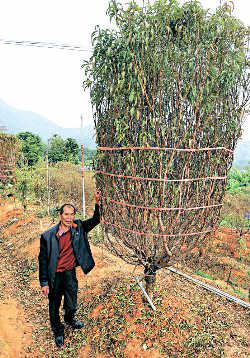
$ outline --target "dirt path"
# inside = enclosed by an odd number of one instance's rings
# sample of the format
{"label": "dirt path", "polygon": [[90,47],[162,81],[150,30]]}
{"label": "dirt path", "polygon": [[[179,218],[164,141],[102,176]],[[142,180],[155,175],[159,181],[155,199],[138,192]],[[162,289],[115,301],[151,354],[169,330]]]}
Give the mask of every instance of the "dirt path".
{"label": "dirt path", "polygon": [[[34,300],[31,304],[27,298],[31,295],[38,301],[43,311],[46,315],[46,324],[48,324],[47,313],[47,299],[41,295],[37,274],[37,270],[23,274],[21,285],[17,283],[18,279],[18,274],[23,271],[21,267],[25,260],[29,259],[29,264],[36,261],[39,251],[40,240],[38,235],[34,238],[34,233],[41,232],[47,229],[52,223],[45,219],[38,219],[28,214],[24,217],[22,209],[14,203],[9,203],[0,205],[0,227],[2,227],[2,234],[0,238],[1,252],[1,260],[0,295],[1,299],[0,308],[0,358],[13,358],[24,357],[24,352],[29,352],[31,343],[34,338],[34,332],[39,332],[40,328],[38,322],[33,322],[33,317],[29,317],[29,308],[34,309]],[[124,263],[123,261],[115,257],[101,248],[91,246],[92,252],[96,262],[96,266],[88,276],[83,275],[81,270],[77,267],[77,274],[79,281],[79,298],[88,286],[94,287],[93,293],[97,293],[99,290],[98,282],[105,277],[110,277],[118,272],[127,273],[132,272],[133,267]],[[32,225],[33,237],[27,238],[27,233],[22,233],[30,224]],[[19,249],[20,259],[12,261],[16,249]],[[24,282],[23,292],[20,294],[20,287]],[[25,302],[22,301],[22,294],[23,293],[26,298]],[[15,274],[16,267],[19,267],[19,272]],[[26,276],[29,279],[23,282]]]}
{"label": "dirt path", "polygon": [[23,312],[22,308],[18,302],[18,301],[12,298],[3,300],[0,305],[0,358],[13,358],[22,357],[21,352],[23,352],[24,347],[28,346],[31,342],[32,337],[31,334],[32,329],[32,325],[28,325]]}
{"label": "dirt path", "polygon": [[[11,270],[2,270],[2,275],[1,286],[5,293],[1,295],[0,312],[0,358],[22,358],[24,353],[30,349],[26,348],[32,344],[32,332],[34,328],[34,321],[29,318],[28,310],[24,311],[22,305],[17,299],[13,298],[14,291],[13,286],[15,281],[11,274]],[[79,282],[79,301],[84,294],[87,288],[92,287],[92,294],[97,294],[100,290],[98,283],[105,277],[110,277],[116,275],[121,272],[126,273],[132,272],[133,268],[129,265],[124,264],[122,260],[116,259],[110,254],[97,247],[92,247],[92,252],[95,258],[96,266],[88,276],[84,276],[81,270],[77,267],[77,274]],[[47,299],[41,295],[37,277],[37,272],[35,272],[29,284],[38,297],[39,302],[46,310],[47,304]],[[39,247],[39,240],[35,240],[29,247],[24,248],[23,252],[37,257]],[[47,316],[46,318],[46,324],[48,324]],[[39,330],[39,325],[35,328]]]}

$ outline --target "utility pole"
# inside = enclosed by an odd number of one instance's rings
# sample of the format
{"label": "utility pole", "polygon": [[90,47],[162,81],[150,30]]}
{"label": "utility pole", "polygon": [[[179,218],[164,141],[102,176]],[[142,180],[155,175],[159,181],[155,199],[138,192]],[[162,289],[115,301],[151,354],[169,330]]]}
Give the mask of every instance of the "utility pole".
{"label": "utility pole", "polygon": [[[83,218],[85,218],[85,198],[84,181],[84,151],[83,144],[81,144],[81,169],[82,185],[82,210]],[[83,127],[83,118],[81,114],[81,130]]]}
{"label": "utility pole", "polygon": [[48,214],[49,216],[50,210],[50,179],[49,164],[48,157],[49,145],[49,141],[48,139],[47,145],[46,162],[47,184],[47,196],[48,194],[47,201],[48,199],[47,204]]}

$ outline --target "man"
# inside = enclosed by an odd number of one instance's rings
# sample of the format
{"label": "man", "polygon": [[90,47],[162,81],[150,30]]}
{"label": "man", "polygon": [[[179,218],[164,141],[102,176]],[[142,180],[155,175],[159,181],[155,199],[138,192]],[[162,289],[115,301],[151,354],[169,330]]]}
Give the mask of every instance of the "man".
{"label": "man", "polygon": [[74,317],[77,309],[77,297],[78,283],[75,271],[75,267],[79,265],[85,274],[91,271],[95,264],[91,252],[87,237],[87,233],[95,227],[100,221],[100,214],[99,209],[101,193],[97,190],[95,194],[96,205],[93,217],[84,221],[78,219],[74,220],[74,216],[76,211],[73,205],[69,204],[64,204],[59,210],[59,214],[60,222],[43,233],[40,240],[39,267],[39,279],[42,292],[46,297],[48,294],[49,304],[49,313],[51,328],[54,334],[56,346],[61,347],[64,343],[64,326],[60,320],[59,312],[62,296],[64,296],[64,319],[65,323],[76,329],[84,325]]}

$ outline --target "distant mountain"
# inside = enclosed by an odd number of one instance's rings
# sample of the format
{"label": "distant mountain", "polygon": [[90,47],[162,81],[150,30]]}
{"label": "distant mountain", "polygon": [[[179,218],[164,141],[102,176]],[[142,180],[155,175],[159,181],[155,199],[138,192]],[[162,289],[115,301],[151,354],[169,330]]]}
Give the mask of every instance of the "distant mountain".
{"label": "distant mountain", "polygon": [[7,127],[7,133],[15,134],[21,131],[29,131],[39,135],[45,144],[52,135],[56,134],[60,135],[64,139],[69,137],[74,138],[78,141],[79,144],[82,143],[89,148],[95,148],[96,146],[94,136],[95,134],[94,125],[87,125],[81,129],[75,128],[65,128],[61,127],[49,120],[37,114],[30,111],[26,111],[17,109],[8,105],[0,99],[0,126],[4,126]]}
{"label": "distant mountain", "polygon": [[[6,126],[8,134],[9,133],[15,134],[21,131],[30,131],[39,135],[44,143],[54,134],[58,134],[64,139],[69,137],[74,138],[80,143],[89,148],[96,148],[94,125],[88,125],[81,129],[73,128],[62,128],[51,121],[35,113],[28,111],[19,110],[12,107],[0,100],[0,126]],[[250,141],[239,141],[234,154],[234,158],[233,167],[242,168],[250,161]]]}

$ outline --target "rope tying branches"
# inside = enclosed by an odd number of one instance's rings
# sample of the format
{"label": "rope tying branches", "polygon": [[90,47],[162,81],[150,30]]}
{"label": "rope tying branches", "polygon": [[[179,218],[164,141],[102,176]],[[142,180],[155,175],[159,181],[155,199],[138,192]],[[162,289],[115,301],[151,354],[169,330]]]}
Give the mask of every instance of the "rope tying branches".
{"label": "rope tying branches", "polygon": [[152,178],[133,176],[128,176],[120,174],[108,173],[103,171],[97,170],[94,172],[97,174],[102,174],[117,177],[122,178],[126,178],[134,180],[145,180],[150,181],[169,182],[188,182],[195,181],[214,180],[226,180],[227,178],[227,176],[220,177],[212,176],[214,177],[196,178],[190,178],[180,179],[176,179],[170,180],[172,179],[156,178]]}
{"label": "rope tying branches", "polygon": [[102,151],[111,150],[128,150],[126,149],[133,150],[162,150],[173,151],[188,152],[207,151],[220,150],[224,150],[232,154],[233,154],[233,150],[223,147],[207,148],[177,148],[157,147],[142,147],[136,146],[138,147],[98,147],[98,149]]}
{"label": "rope tying branches", "polygon": [[140,232],[122,227],[106,221],[102,219],[101,218],[101,223],[102,223],[113,226],[121,230],[127,231],[136,234],[148,236],[167,237],[183,237],[197,235],[205,234],[211,232],[215,231],[215,229],[208,230],[200,232],[196,232],[183,234],[182,233],[178,234],[160,234],[150,233]]}
{"label": "rope tying branches", "polygon": [[[199,239],[216,230],[217,218],[220,212],[227,177],[225,168],[232,161],[233,151],[223,146],[215,147],[185,148],[152,146],[140,146],[106,147],[102,146],[98,148],[95,174],[98,186],[102,187],[103,195],[102,224],[110,250],[119,255],[124,255],[125,249],[130,258],[127,262],[131,262],[132,256],[131,250],[139,245],[140,250],[144,251],[147,246],[149,251],[156,247],[162,250],[170,256],[178,254],[183,246],[186,238],[190,237],[189,245],[194,247]],[[122,249],[122,245],[114,243],[114,237],[122,237],[126,248]],[[142,242],[137,241],[134,235],[140,235]]]}
{"label": "rope tying branches", "polygon": [[217,228],[227,182],[227,174],[232,165],[234,149],[239,138],[247,104],[250,97],[249,86],[247,52],[248,30],[228,14],[226,7],[212,15],[195,2],[188,2],[182,7],[173,2],[157,1],[143,8],[133,4],[126,10],[114,0],[108,11],[110,17],[116,20],[117,31],[96,29],[92,36],[94,49],[92,58],[83,65],[86,77],[83,85],[89,89],[93,108],[98,148],[94,163],[96,184],[103,192],[102,218],[103,238],[106,246],[113,254],[134,265],[143,265],[145,276],[154,278],[158,269],[191,257],[190,253],[193,248],[206,245],[209,234]]}
{"label": "rope tying branches", "polygon": [[[106,172],[102,170],[96,170],[95,174],[103,175],[121,179],[130,179],[134,181],[151,181],[163,183],[179,183],[181,189],[184,190],[183,184],[200,181],[204,182],[209,180],[214,181],[219,180],[226,181],[227,176],[213,176],[190,178],[173,179],[161,178],[153,178],[136,176],[128,175]],[[108,206],[111,203],[128,208],[141,209],[145,210],[151,213],[155,213],[159,211],[163,212],[176,211],[182,212],[193,211],[222,207],[222,203],[195,206],[191,207],[168,207],[148,206],[130,203],[129,202],[119,201],[104,195],[103,198]],[[188,148],[180,149],[176,148],[154,147],[99,147],[98,150],[105,152],[110,151],[113,153],[125,150],[133,151],[130,154],[133,158],[134,150],[146,151],[144,150],[163,150],[181,152],[195,152],[224,151],[232,154],[233,151],[224,147],[206,148]],[[129,229],[112,223],[103,219],[101,223],[108,225],[133,233],[144,235],[151,235],[159,237],[176,237],[178,236],[183,237],[188,236],[205,234],[214,230],[197,231],[192,233],[181,233],[177,235],[169,234],[159,234],[153,233],[149,234]],[[116,183],[112,182],[113,186]]]}
{"label": "rope tying branches", "polygon": [[177,210],[181,210],[185,211],[194,210],[204,209],[221,206],[223,205],[221,204],[212,205],[195,207],[187,208],[183,207],[179,208],[165,208],[153,207],[149,207],[137,205],[121,202],[116,201],[112,199],[109,199],[104,196],[103,197],[103,198],[109,201],[119,205],[131,207],[138,208],[140,208],[153,211],[166,211]]}

